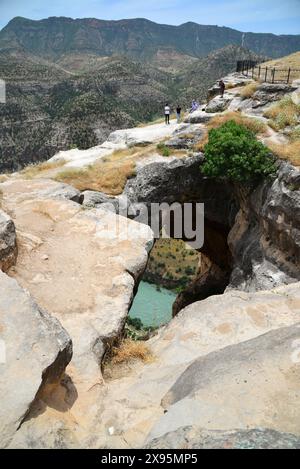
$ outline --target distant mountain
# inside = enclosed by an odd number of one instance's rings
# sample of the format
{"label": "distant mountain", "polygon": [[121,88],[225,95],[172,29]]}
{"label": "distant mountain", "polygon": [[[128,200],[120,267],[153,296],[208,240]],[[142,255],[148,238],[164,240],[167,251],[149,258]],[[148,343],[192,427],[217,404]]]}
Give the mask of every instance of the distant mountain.
{"label": "distant mountain", "polygon": [[128,59],[115,57],[105,61],[92,73],[74,76],[62,71],[55,66],[37,64],[30,60],[4,56],[0,53],[0,76],[7,80],[7,104],[0,104],[0,171],[9,171],[16,170],[29,163],[41,161],[49,158],[57,151],[74,147],[87,148],[103,142],[112,130],[134,126],[139,122],[152,120],[162,109],[165,101],[172,99],[173,78],[168,74],[153,68],[129,61]]}
{"label": "distant mountain", "polygon": [[107,21],[95,19],[74,19],[62,17],[52,17],[43,20],[37,21],[16,17],[0,32],[0,49],[10,51],[22,51],[54,60],[58,60],[66,54],[90,54],[105,57],[115,55],[125,55],[135,60],[143,61],[156,60],[158,56],[167,51],[177,54],[200,58],[205,56],[215,50],[231,44],[240,46],[243,40],[243,46],[258,54],[274,58],[286,55],[296,51],[300,50],[300,35],[280,35],[257,33],[245,33],[226,27],[200,25],[192,22],[176,26],[157,24],[145,19],[132,19],[116,21]]}
{"label": "distant mountain", "polygon": [[161,25],[142,19],[114,21],[104,21],[93,19],[74,20],[69,18],[51,18],[39,21],[15,18],[0,33],[0,77],[7,82],[7,103],[0,105],[0,170],[5,171],[15,170],[29,163],[48,159],[57,151],[73,147],[86,148],[103,142],[111,131],[136,125],[161,115],[165,101],[169,102],[173,109],[178,102],[185,108],[189,107],[191,99],[204,100],[209,87],[220,77],[235,70],[236,60],[247,59],[262,60],[262,56],[275,57],[300,49],[300,36],[279,36],[247,33],[244,37],[244,43],[254,51],[240,47],[243,33],[229,28],[188,23],[178,26]]}

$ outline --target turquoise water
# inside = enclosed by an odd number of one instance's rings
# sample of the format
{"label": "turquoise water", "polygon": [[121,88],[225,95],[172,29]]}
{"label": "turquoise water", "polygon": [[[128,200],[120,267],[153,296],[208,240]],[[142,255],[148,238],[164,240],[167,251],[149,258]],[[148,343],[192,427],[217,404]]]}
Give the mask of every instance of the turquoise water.
{"label": "turquoise water", "polygon": [[172,305],[176,299],[176,294],[169,290],[162,288],[158,291],[155,285],[141,281],[133,303],[129,313],[129,316],[133,318],[139,318],[142,322],[144,326],[154,326],[156,327],[166,323],[172,318]]}

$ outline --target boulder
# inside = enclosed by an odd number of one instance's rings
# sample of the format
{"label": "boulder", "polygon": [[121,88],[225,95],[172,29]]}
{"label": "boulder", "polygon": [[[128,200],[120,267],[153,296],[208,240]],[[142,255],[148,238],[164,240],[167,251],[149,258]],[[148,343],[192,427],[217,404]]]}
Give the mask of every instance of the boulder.
{"label": "boulder", "polygon": [[211,100],[207,105],[205,109],[206,114],[207,113],[217,113],[225,111],[229,106],[233,98],[234,97],[229,96],[225,94],[223,98],[220,96],[218,96]]}
{"label": "boulder", "polygon": [[184,120],[185,123],[196,124],[204,124],[209,122],[214,116],[214,115],[218,115],[218,113],[214,114],[212,113],[208,114],[205,110],[197,110],[187,115]]}
{"label": "boulder", "polygon": [[88,208],[99,208],[101,207],[103,209],[107,208],[116,213],[118,213],[118,201],[119,200],[114,197],[109,196],[104,193],[100,192],[87,190],[82,193],[83,201],[82,203],[83,207]]}
{"label": "boulder", "polygon": [[4,212],[0,208],[0,270],[6,271],[15,263],[17,255],[17,248],[15,227],[14,223],[10,217]]}
{"label": "boulder", "polygon": [[268,104],[279,100],[288,94],[293,92],[297,88],[293,86],[286,84],[280,84],[262,83],[252,97],[253,107],[260,107],[265,106]]}
{"label": "boulder", "polygon": [[146,447],[152,449],[246,449],[300,449],[300,437],[289,433],[284,433],[269,429],[255,429],[223,431],[213,430],[209,431],[205,430],[198,426],[189,426],[185,427],[181,427],[172,432],[169,432],[162,436],[151,441]]}
{"label": "boulder", "polygon": [[22,289],[15,280],[0,271],[0,311],[1,315],[0,324],[0,396],[1,400],[0,417],[0,444],[2,448],[7,446],[25,419],[38,393],[43,387],[57,383],[71,359],[72,353],[72,346],[70,338],[57,319],[49,315],[47,311],[40,308],[30,296],[28,292]]}
{"label": "boulder", "polygon": [[185,130],[175,131],[172,137],[164,142],[166,146],[172,149],[191,149],[202,139],[205,134],[205,130],[202,127],[190,125],[183,129]]}

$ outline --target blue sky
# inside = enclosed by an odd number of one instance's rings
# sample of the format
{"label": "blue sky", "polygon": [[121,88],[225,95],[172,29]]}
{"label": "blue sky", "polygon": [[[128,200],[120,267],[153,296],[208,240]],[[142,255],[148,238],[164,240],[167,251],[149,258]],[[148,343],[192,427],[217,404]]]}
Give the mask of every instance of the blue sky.
{"label": "blue sky", "polygon": [[175,24],[181,24],[188,21],[193,21],[202,24],[210,24],[231,27],[242,31],[265,32],[272,32],[278,34],[300,34],[300,0],[147,0],[125,0],[26,0],[0,0],[0,28],[6,25],[9,20],[16,16],[22,16],[33,19],[39,19],[51,16],[66,16],[75,18],[86,17],[94,17],[102,19],[117,19],[143,17],[160,23]]}

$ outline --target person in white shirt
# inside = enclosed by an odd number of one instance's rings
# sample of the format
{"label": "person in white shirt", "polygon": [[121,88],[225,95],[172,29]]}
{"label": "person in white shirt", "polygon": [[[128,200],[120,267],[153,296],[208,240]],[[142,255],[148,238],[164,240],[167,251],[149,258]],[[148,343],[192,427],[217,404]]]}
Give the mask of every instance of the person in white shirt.
{"label": "person in white shirt", "polygon": [[170,108],[167,102],[164,109],[165,117],[165,124],[170,124]]}

